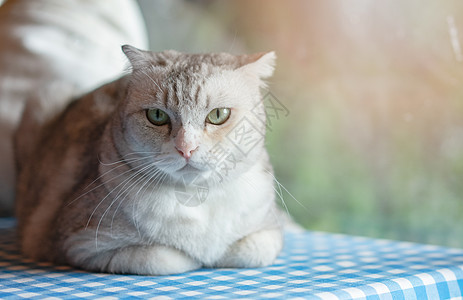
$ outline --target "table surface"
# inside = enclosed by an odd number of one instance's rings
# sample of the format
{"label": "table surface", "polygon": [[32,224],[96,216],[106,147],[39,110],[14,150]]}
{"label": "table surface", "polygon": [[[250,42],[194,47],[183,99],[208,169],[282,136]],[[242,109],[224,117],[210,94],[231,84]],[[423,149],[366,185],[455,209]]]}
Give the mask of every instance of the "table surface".
{"label": "table surface", "polygon": [[14,227],[14,219],[0,219],[0,299],[33,298],[42,299],[46,297],[55,298],[120,298],[133,297],[162,299],[181,298],[219,299],[230,298],[253,298],[356,299],[443,299],[463,297],[463,249],[456,249],[427,245],[316,232],[285,232],[285,248],[274,265],[265,268],[249,269],[205,269],[173,276],[138,276],[89,273],[66,266],[56,266],[46,263],[36,263],[22,258],[18,250]]}

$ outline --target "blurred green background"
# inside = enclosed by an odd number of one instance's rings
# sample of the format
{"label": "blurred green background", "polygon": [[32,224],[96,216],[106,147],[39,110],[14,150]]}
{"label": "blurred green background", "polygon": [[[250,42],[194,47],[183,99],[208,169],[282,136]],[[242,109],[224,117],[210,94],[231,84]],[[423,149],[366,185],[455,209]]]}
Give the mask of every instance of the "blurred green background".
{"label": "blurred green background", "polygon": [[219,51],[242,53],[275,50],[278,56],[276,75],[270,80],[270,90],[289,111],[289,115],[274,122],[266,139],[277,178],[301,204],[285,194],[285,202],[293,218],[308,229],[463,247],[463,53],[463,5],[461,1],[401,0],[383,1],[312,1],[301,0],[279,1],[274,0],[202,1],[139,0],[149,29],[152,50],[173,49],[190,52],[208,52]]}

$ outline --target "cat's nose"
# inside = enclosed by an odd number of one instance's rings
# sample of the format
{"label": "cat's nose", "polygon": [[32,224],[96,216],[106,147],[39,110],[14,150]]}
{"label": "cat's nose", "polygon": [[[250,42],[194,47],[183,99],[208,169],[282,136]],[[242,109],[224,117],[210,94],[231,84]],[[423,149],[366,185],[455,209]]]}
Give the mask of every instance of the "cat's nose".
{"label": "cat's nose", "polygon": [[186,129],[183,127],[181,128],[180,128],[175,138],[174,139],[174,143],[175,147],[179,154],[185,158],[188,161],[191,157],[194,151],[198,150],[197,133],[192,129]]}
{"label": "cat's nose", "polygon": [[198,149],[198,145],[197,147],[193,149],[193,147],[177,148],[176,146],[176,149],[181,156],[182,156],[188,161],[191,157],[194,151],[196,151]]}

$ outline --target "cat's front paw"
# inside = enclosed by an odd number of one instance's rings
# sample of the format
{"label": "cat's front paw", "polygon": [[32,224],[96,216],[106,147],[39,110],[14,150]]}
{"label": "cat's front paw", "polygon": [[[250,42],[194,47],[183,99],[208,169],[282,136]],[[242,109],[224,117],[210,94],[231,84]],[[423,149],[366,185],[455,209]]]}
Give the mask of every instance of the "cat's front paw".
{"label": "cat's front paw", "polygon": [[181,273],[197,269],[201,267],[201,263],[182,252],[173,248],[157,245],[147,246],[135,245],[99,253],[91,257],[78,255],[68,258],[73,265],[92,271],[125,274],[152,275],[167,275]]}
{"label": "cat's front paw", "polygon": [[127,273],[145,275],[166,275],[182,273],[200,268],[201,264],[181,251],[169,247],[161,246],[136,246],[132,247],[128,247],[120,250],[114,254],[109,263],[107,269],[111,273]]}
{"label": "cat's front paw", "polygon": [[282,249],[283,241],[282,232],[277,229],[272,230],[264,230],[253,233],[235,242],[215,265],[217,267],[246,268],[264,267],[272,264]]}

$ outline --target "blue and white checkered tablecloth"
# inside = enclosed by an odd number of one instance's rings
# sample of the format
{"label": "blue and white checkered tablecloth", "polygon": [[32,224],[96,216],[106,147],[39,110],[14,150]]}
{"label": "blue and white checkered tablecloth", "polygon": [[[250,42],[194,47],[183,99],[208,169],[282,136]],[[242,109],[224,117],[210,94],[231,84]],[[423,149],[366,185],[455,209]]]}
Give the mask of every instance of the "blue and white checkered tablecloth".
{"label": "blue and white checkered tablecloth", "polygon": [[285,248],[273,266],[255,269],[205,269],[173,276],[137,276],[88,273],[65,266],[55,266],[45,263],[36,263],[22,258],[18,252],[14,230],[14,223],[9,220],[0,220],[0,299],[34,298],[40,299],[49,298],[123,298],[132,297],[161,299],[180,298],[218,299],[229,298],[289,298],[324,299],[461,299],[463,291],[463,249],[452,249],[442,247],[315,232],[286,232],[285,237]]}

